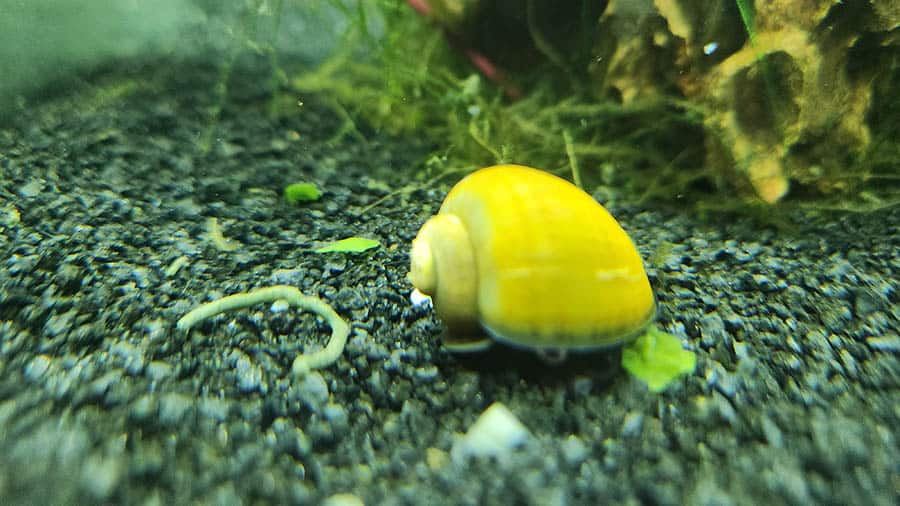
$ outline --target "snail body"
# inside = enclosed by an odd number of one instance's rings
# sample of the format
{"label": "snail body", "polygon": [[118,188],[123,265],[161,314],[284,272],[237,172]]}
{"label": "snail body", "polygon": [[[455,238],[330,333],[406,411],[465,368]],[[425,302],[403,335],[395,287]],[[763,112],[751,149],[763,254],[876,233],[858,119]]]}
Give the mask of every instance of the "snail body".
{"label": "snail body", "polygon": [[479,349],[489,344],[491,339],[511,345],[542,350],[588,350],[619,345],[639,335],[655,318],[655,300],[639,254],[630,238],[612,216],[587,193],[563,179],[536,169],[515,165],[499,165],[475,171],[455,185],[445,199],[438,213],[425,222],[412,244],[410,280],[419,291],[432,297],[436,313],[447,328],[443,343],[453,350]]}

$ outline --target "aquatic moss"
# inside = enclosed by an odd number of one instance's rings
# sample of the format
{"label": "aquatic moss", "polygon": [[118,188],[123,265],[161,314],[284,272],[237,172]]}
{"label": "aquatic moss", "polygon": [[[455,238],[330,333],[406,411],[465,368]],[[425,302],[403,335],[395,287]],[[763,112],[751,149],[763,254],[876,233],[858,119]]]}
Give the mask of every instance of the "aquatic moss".
{"label": "aquatic moss", "polygon": [[[339,49],[315,70],[298,73],[290,81],[295,92],[322,94],[342,118],[364,118],[377,129],[401,135],[413,134],[434,144],[446,163],[444,168],[467,167],[471,170],[494,164],[516,162],[540,167],[558,174],[578,172],[589,191],[600,185],[652,199],[670,198],[677,192],[684,192],[708,175],[696,173],[703,164],[703,114],[693,105],[676,100],[641,100],[626,104],[595,97],[585,72],[561,72],[560,65],[571,67],[573,62],[548,57],[532,73],[516,75],[531,91],[519,100],[510,100],[499,87],[476,72],[459,48],[451,45],[443,32],[408,8],[404,1],[374,1],[375,12],[358,11]],[[384,37],[375,37],[369,28],[372,15],[379,18]],[[540,53],[548,53],[548,40],[536,45]],[[367,45],[367,57],[360,57],[359,46]]]}
{"label": "aquatic moss", "polygon": [[[640,24],[615,21],[616,13],[585,11],[579,19],[600,19],[600,31],[592,21],[573,27],[572,34],[558,33],[535,17],[540,1],[517,6],[486,0],[476,2],[479,19],[436,22],[416,14],[404,0],[331,0],[318,4],[341,12],[348,24],[338,45],[320,64],[300,70],[284,68],[269,44],[250,15],[241,31],[244,46],[270,60],[274,95],[269,108],[273,115],[302,114],[297,99],[312,93],[331,107],[343,123],[333,134],[334,142],[346,137],[366,143],[370,129],[421,139],[434,146],[434,155],[446,161],[441,168],[419,164],[410,168],[410,180],[444,171],[472,170],[495,163],[523,163],[559,174],[580,174],[585,189],[614,199],[619,193],[640,197],[643,202],[688,202],[709,209],[724,208],[740,211],[743,205],[760,201],[754,195],[776,201],[781,191],[765,192],[749,175],[764,175],[772,160],[735,156],[733,132],[715,120],[727,112],[728,105],[698,101],[696,94],[710,86],[709,72],[740,49],[764,56],[772,9],[757,14],[751,1],[739,0],[723,4],[710,34],[723,43],[711,56],[691,61],[694,41],[677,42],[691,33],[689,18],[680,29],[671,15],[651,6]],[[791,94],[782,84],[792,82],[791,66],[781,66],[775,54],[750,67],[741,88],[760,91],[734,114],[750,111],[755,100],[773,118],[764,134],[785,140],[762,153],[787,159],[776,173],[790,178],[791,198],[833,208],[867,210],[896,205],[900,195],[890,160],[892,123],[873,131],[870,150],[838,160],[829,156],[829,142],[807,135],[795,139],[788,116]],[[886,52],[897,43],[877,36],[862,37],[852,48],[850,77],[858,82],[876,82],[873,102],[891,104],[890,95],[879,97],[878,84],[896,81],[897,65],[866,66],[866,61],[891,61]],[[478,74],[465,52],[478,45],[497,65],[508,66],[508,83],[525,92],[519,100],[510,100],[508,89]],[[487,41],[507,41],[511,47],[484,48]],[[846,13],[836,6],[828,21],[839,21]],[[880,108],[869,113],[873,127],[882,114]],[[263,11],[264,1],[255,0],[249,12]],[[278,1],[276,12],[297,6]],[[516,25],[516,12],[504,12],[504,5],[524,16]],[[610,73],[616,57],[621,68]],[[584,9],[597,3],[575,2]],[[628,52],[630,43],[639,50],[635,55]],[[700,4],[678,1],[683,8]]]}

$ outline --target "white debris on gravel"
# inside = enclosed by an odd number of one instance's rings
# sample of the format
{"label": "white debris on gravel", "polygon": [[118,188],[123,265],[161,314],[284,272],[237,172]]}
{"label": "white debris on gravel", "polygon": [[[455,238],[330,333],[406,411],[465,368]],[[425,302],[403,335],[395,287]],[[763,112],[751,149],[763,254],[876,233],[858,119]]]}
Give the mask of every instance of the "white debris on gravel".
{"label": "white debris on gravel", "polygon": [[322,504],[324,506],[364,506],[364,502],[358,497],[352,494],[344,493],[340,493],[327,497]]}
{"label": "white debris on gravel", "polygon": [[484,411],[470,428],[466,434],[457,437],[451,450],[451,457],[454,463],[458,465],[463,464],[468,457],[483,458],[494,458],[501,464],[508,461],[512,452],[526,444],[530,437],[529,431],[506,406],[496,401]]}
{"label": "white debris on gravel", "polygon": [[430,308],[433,303],[431,297],[421,292],[417,289],[414,289],[410,294],[410,300],[411,304],[415,307],[421,307],[425,306]]}

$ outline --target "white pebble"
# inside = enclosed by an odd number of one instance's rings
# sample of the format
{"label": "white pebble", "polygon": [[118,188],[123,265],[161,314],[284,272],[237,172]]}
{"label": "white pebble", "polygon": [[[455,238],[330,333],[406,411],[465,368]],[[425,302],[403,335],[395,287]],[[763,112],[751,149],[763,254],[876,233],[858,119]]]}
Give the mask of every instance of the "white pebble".
{"label": "white pebble", "polygon": [[51,357],[42,354],[34,357],[26,366],[24,373],[26,378],[30,381],[34,382],[41,378],[47,371],[50,368],[52,361]]}
{"label": "white pebble", "polygon": [[422,306],[431,307],[432,305],[432,301],[431,297],[421,292],[417,289],[414,289],[410,295],[410,302],[414,307],[418,307]]}
{"label": "white pebble", "polygon": [[322,506],[364,506],[364,502],[355,495],[347,493],[338,493],[327,498],[322,502]]}
{"label": "white pebble", "polygon": [[485,458],[495,458],[501,465],[508,460],[512,451],[524,445],[528,440],[530,435],[527,429],[504,404],[496,402],[482,413],[465,435],[457,437],[451,450],[451,458],[456,465],[463,464],[468,457]]}

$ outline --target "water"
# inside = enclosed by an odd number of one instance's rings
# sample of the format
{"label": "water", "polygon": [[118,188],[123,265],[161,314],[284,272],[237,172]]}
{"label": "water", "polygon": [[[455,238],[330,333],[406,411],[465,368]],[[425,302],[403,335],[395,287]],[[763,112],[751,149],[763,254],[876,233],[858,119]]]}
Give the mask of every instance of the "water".
{"label": "water", "polygon": [[[701,2],[556,3],[468,2],[460,14],[437,2],[409,2],[437,18],[430,22],[405,2],[261,2],[15,2],[0,1],[0,431],[0,502],[6,504],[169,503],[494,504],[603,504],[613,502],[672,504],[894,504],[897,498],[900,215],[897,200],[897,48],[888,11],[863,1],[787,15],[782,3],[705,5]],[[428,303],[410,301],[409,243],[457,180],[474,168],[508,161],[540,167],[579,183],[617,218],[640,252],[658,303],[657,325],[696,357],[696,366],[656,393],[621,367],[622,349],[569,354],[551,365],[530,351],[496,346],[480,353],[451,353],[441,343],[443,324]],[[335,363],[295,376],[294,357],[326,347],[331,325],[313,313],[266,301],[179,329],[175,322],[205,301],[272,285],[290,285],[329,304],[352,331]],[[318,253],[318,249],[351,236],[378,241],[365,251]],[[314,183],[322,194],[308,201],[287,202],[282,191],[293,183]],[[524,242],[523,258],[539,258],[542,245]]]}

